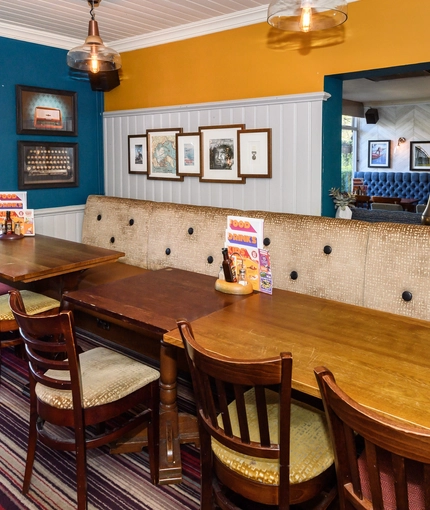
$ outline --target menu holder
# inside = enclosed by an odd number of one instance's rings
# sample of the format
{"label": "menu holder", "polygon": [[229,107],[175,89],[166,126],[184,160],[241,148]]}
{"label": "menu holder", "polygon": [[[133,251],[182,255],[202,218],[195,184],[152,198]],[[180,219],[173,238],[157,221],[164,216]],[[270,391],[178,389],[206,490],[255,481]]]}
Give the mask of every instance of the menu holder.
{"label": "menu holder", "polygon": [[227,294],[244,295],[252,293],[254,289],[253,288],[252,284],[248,282],[244,285],[237,283],[224,281],[226,280],[217,279],[215,283],[215,289],[220,292],[226,293]]}

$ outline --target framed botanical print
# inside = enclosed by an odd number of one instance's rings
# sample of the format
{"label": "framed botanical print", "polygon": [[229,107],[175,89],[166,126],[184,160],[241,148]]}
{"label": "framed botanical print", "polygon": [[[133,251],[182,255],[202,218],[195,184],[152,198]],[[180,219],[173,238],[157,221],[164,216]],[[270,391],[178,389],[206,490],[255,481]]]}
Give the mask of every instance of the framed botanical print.
{"label": "framed botanical print", "polygon": [[236,183],[242,184],[245,183],[245,178],[239,175],[238,136],[238,132],[246,127],[242,124],[218,126],[207,126],[199,128],[200,136],[201,182],[213,182]]}
{"label": "framed botanical print", "polygon": [[172,180],[183,181],[183,176],[178,174],[177,167],[177,156],[176,135],[182,132],[182,128],[171,128],[169,129],[155,129],[147,130],[147,175],[148,179],[168,180]]}

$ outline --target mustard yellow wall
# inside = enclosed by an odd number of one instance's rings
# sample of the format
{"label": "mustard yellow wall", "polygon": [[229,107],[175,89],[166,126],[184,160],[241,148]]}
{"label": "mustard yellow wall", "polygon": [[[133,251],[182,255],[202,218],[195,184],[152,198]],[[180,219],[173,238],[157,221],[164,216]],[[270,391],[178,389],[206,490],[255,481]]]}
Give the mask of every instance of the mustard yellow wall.
{"label": "mustard yellow wall", "polygon": [[292,94],[322,91],[325,75],[404,65],[430,61],[430,2],[426,0],[361,0],[349,4],[349,20],[337,29],[308,34],[294,34],[271,29],[268,24],[264,23],[173,43],[122,53],[123,67],[121,85],[105,95],[105,110],[109,111]]}

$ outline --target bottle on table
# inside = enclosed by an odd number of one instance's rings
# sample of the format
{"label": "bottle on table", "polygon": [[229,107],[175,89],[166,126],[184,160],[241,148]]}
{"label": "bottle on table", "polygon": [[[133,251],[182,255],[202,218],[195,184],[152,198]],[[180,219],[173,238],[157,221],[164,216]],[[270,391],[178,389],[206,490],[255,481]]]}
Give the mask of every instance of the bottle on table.
{"label": "bottle on table", "polygon": [[223,247],[222,251],[223,257],[222,265],[225,278],[225,281],[232,283],[233,282],[237,282],[236,272],[235,267],[231,259],[228,254],[228,249]]}
{"label": "bottle on table", "polygon": [[248,284],[246,273],[246,268],[242,265],[242,266],[239,270],[238,284],[245,286]]}
{"label": "bottle on table", "polygon": [[6,217],[5,224],[6,234],[9,235],[13,233],[13,226],[11,218],[10,211],[6,211]]}

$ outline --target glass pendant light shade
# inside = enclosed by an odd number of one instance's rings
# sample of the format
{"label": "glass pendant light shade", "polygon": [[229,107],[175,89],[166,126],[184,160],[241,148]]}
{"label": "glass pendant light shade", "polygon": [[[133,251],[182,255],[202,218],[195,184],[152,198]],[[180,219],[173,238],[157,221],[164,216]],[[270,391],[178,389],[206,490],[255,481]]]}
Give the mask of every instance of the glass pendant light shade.
{"label": "glass pendant light shade", "polygon": [[69,51],[67,55],[67,65],[72,68],[89,72],[96,73],[100,71],[111,71],[121,69],[121,57],[119,53],[113,49],[106,47],[100,37],[98,27],[97,21],[91,18],[89,25],[88,36],[83,45],[74,48]]}
{"label": "glass pendant light shade", "polygon": [[267,22],[272,26],[281,30],[288,31],[300,31],[307,32],[333,28],[344,23],[347,19],[347,4],[346,0],[273,0],[268,7],[268,13]]}

